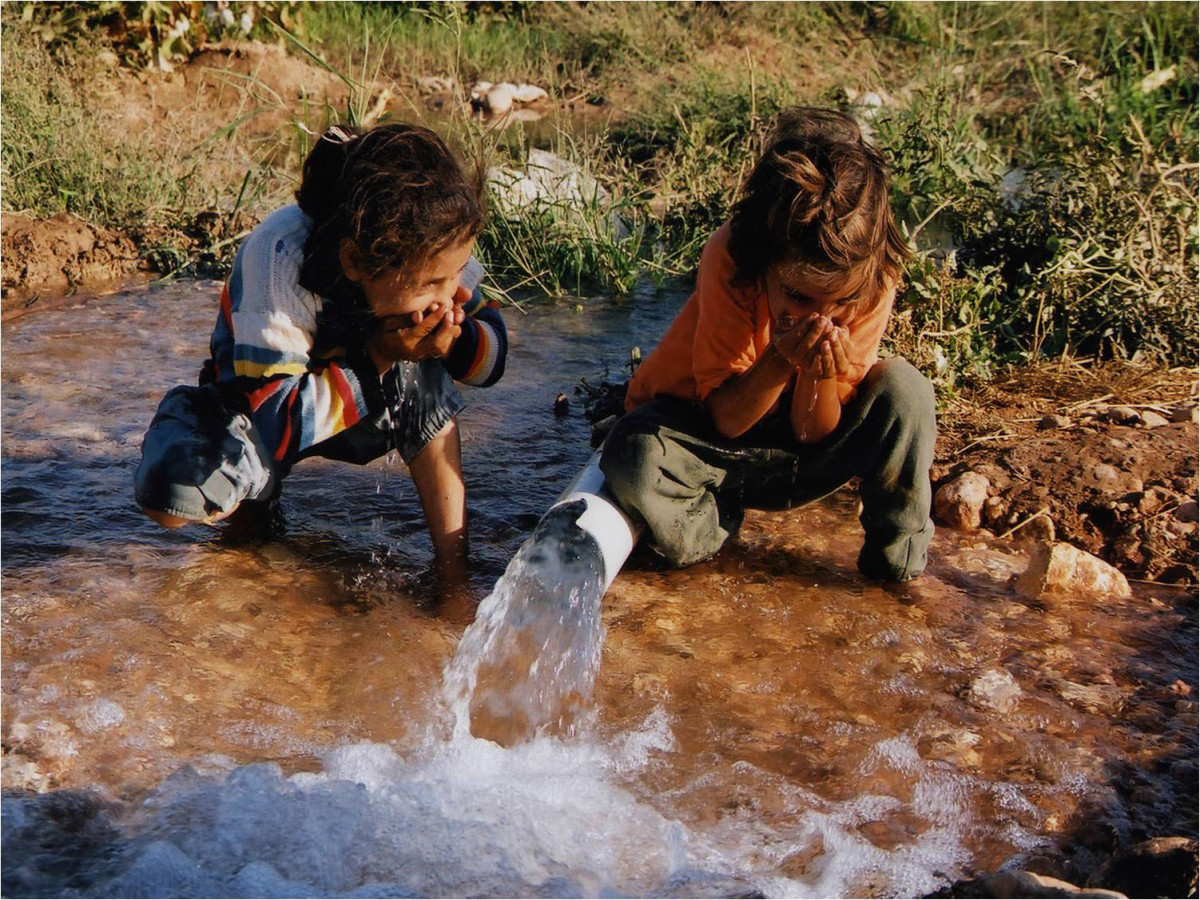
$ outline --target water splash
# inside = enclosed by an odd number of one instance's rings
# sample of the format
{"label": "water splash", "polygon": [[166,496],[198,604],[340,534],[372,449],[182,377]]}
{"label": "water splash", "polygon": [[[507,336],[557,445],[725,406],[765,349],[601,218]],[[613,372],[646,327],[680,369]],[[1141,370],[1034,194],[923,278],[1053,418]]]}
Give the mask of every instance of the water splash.
{"label": "water splash", "polygon": [[583,502],[562,503],[545,516],[515,556],[489,596],[481,603],[474,623],[467,629],[446,672],[444,697],[455,718],[455,735],[462,739],[467,733],[510,746],[540,733],[570,733],[588,706],[600,660],[603,632],[600,619],[604,580],[602,553],[595,539],[575,524],[584,508]]}

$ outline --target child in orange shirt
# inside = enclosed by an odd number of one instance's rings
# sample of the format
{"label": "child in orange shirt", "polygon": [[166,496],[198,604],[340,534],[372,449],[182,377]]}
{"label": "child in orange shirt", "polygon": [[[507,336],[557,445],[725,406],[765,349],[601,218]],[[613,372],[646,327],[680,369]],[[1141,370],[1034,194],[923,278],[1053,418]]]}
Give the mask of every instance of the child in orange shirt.
{"label": "child in orange shirt", "polygon": [[865,541],[857,563],[864,574],[882,581],[905,581],[922,573],[932,532],[929,473],[936,434],[933,390],[927,379],[903,359],[878,360],[878,347],[890,314],[907,250],[890,214],[886,162],[849,117],[831,110],[800,108],[783,113],[728,220],[709,240],[701,256],[696,289],[655,350],[634,373],[625,403],[628,411],[607,439],[600,464],[612,493],[631,516],[646,525],[656,545],[672,564],[685,565],[711,557],[740,526],[745,508],[785,509],[816,500],[859,475]]}

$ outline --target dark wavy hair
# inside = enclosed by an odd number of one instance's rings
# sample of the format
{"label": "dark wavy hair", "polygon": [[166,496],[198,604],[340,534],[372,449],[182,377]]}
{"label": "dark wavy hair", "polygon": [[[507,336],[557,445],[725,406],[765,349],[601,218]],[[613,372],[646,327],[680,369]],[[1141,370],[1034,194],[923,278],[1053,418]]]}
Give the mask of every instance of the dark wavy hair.
{"label": "dark wavy hair", "polygon": [[305,246],[299,283],[319,295],[337,299],[362,297],[341,268],[340,251],[343,240],[349,240],[357,252],[359,265],[369,277],[391,268],[409,275],[445,248],[477,236],[482,229],[484,217],[481,169],[469,178],[441,138],[425,127],[389,123],[364,132],[347,125],[333,126],[322,135],[304,161],[302,183],[295,196],[301,210],[313,219],[313,227]]}
{"label": "dark wavy hair", "polygon": [[897,280],[910,253],[896,226],[889,202],[888,167],[880,151],[865,141],[857,123],[847,115],[828,109],[797,107],[781,113],[760,157],[748,178],[731,213],[730,253],[735,263],[734,283],[745,287],[759,282],[774,265],[791,266],[832,293],[872,300],[881,296],[884,287]]}

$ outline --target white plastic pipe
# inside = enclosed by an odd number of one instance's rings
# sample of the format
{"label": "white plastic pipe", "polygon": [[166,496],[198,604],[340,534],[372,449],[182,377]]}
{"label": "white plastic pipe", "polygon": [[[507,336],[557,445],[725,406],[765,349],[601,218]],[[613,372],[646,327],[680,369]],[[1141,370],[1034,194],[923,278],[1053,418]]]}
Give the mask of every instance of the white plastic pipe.
{"label": "white plastic pipe", "polygon": [[600,549],[604,568],[604,591],[609,587],[632,551],[639,537],[640,529],[621,509],[606,488],[604,476],[599,467],[600,451],[598,450],[560,498],[551,507],[547,514],[567,503],[583,500],[585,507],[575,520],[576,525],[594,538]]}

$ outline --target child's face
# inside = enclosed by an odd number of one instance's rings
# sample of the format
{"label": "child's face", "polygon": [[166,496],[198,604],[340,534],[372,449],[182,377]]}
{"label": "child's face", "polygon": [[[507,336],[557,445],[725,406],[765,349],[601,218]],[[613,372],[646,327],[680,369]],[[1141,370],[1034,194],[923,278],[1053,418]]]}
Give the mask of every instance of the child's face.
{"label": "child's face", "polygon": [[769,269],[766,279],[768,303],[774,333],[786,332],[812,313],[828,318],[836,325],[843,325],[853,298],[829,291],[789,267],[776,266]]}
{"label": "child's face", "polygon": [[446,310],[453,306],[461,274],[469,259],[475,242],[471,239],[451,246],[436,254],[419,269],[406,277],[397,269],[388,269],[374,276],[364,276],[357,270],[352,257],[348,259],[344,251],[342,261],[347,277],[359,285],[373,314],[380,319],[404,317],[416,324],[426,315]]}

